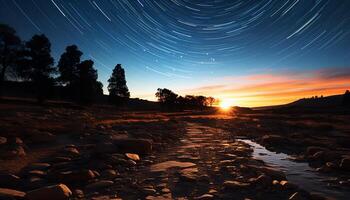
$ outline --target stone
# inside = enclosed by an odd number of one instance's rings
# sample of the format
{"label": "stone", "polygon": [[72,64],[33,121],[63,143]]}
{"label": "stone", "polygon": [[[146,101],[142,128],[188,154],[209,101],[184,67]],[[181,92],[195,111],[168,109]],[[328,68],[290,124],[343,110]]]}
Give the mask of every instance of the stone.
{"label": "stone", "polygon": [[75,189],[73,192],[73,194],[75,197],[82,198],[84,197],[84,192],[83,191],[79,189]]}
{"label": "stone", "polygon": [[105,180],[101,180],[96,182],[95,182],[88,185],[86,187],[87,190],[96,190],[101,189],[112,186],[115,183],[112,181]]}
{"label": "stone", "polygon": [[281,185],[283,189],[288,190],[294,190],[298,188],[298,186],[289,182],[290,181],[282,180],[279,184]]}
{"label": "stone", "polygon": [[106,178],[111,178],[111,179],[116,177],[120,174],[118,172],[112,169],[108,169],[101,172],[101,177]]}
{"label": "stone", "polygon": [[66,147],[63,151],[64,154],[67,154],[71,156],[79,156],[80,154],[80,152],[74,147]]}
{"label": "stone", "polygon": [[16,158],[18,157],[22,157],[26,156],[26,153],[23,147],[21,146],[18,146],[14,147],[14,149],[10,151],[6,154],[5,153],[5,157],[9,158],[10,159]]}
{"label": "stone", "polygon": [[3,145],[5,145],[7,142],[7,138],[5,137],[1,137],[0,135],[0,146]]}
{"label": "stone", "polygon": [[30,170],[44,170],[48,169],[51,165],[48,163],[33,163],[27,167],[29,171]]}
{"label": "stone", "polygon": [[139,155],[137,154],[129,153],[124,154],[126,155],[126,157],[130,159],[135,161],[139,161],[140,159]]}
{"label": "stone", "polygon": [[151,140],[141,139],[115,139],[117,140],[113,140],[113,142],[118,148],[119,149],[125,152],[132,152],[143,155],[151,153],[152,149],[152,144]]}
{"label": "stone", "polygon": [[32,170],[28,172],[28,175],[33,176],[37,176],[41,177],[46,175],[46,172],[39,170]]}
{"label": "stone", "polygon": [[79,171],[70,171],[60,172],[57,176],[58,179],[63,182],[68,183],[77,183],[75,182],[81,183],[85,183],[95,178],[95,175],[93,171],[91,170],[81,170]]}
{"label": "stone", "polygon": [[157,191],[153,188],[143,188],[142,191],[144,194],[149,195],[155,194]]}
{"label": "stone", "polygon": [[246,189],[250,187],[251,185],[249,183],[245,183],[237,181],[225,181],[223,184],[224,188],[230,190],[237,190]]}
{"label": "stone", "polygon": [[348,156],[347,158],[343,158],[341,161],[340,165],[339,166],[342,170],[349,171],[350,171],[350,159]]}
{"label": "stone", "polygon": [[204,195],[197,197],[196,197],[193,199],[200,200],[207,200],[212,199],[215,197],[213,195],[209,194],[204,194]]}
{"label": "stone", "polygon": [[29,191],[25,196],[26,199],[29,200],[68,200],[72,196],[72,192],[71,191],[66,185],[62,184],[57,184],[59,185],[54,185],[40,188],[35,190]]}
{"label": "stone", "polygon": [[163,193],[170,193],[171,192],[170,189],[166,188],[164,188],[160,191]]}
{"label": "stone", "polygon": [[23,199],[25,196],[25,192],[20,191],[6,188],[0,188],[0,199]]}

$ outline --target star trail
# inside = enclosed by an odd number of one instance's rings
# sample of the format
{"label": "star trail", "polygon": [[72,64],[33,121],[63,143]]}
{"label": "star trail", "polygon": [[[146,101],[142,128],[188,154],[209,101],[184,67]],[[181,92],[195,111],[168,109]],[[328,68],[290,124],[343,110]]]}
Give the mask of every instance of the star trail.
{"label": "star trail", "polygon": [[[150,98],[158,87],[166,87],[178,91],[196,91],[196,89],[219,84],[236,84],[229,81],[237,77],[248,77],[259,74],[270,74],[277,76],[284,74],[303,74],[307,69],[307,77],[316,76],[318,71],[342,69],[345,74],[349,74],[350,48],[350,1],[346,0],[203,0],[64,0],[0,0],[0,22],[9,24],[15,28],[24,40],[37,33],[44,33],[51,39],[53,52],[56,62],[66,46],[70,44],[77,44],[84,53],[84,58],[94,60],[95,66],[99,71],[99,78],[105,85],[113,67],[118,63],[122,63],[126,70],[127,80],[133,97]],[[225,90],[225,97],[238,98],[236,93],[230,93]],[[202,91],[213,95],[224,96],[216,92]],[[339,88],[343,89],[350,86],[343,82]]]}

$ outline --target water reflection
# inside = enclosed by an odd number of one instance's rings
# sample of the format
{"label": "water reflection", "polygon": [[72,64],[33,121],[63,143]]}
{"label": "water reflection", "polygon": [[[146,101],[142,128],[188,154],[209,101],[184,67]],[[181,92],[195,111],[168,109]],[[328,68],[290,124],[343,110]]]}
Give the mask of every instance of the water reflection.
{"label": "water reflection", "polygon": [[325,174],[321,174],[317,172],[306,163],[300,162],[295,162],[291,160],[289,155],[282,153],[278,153],[272,152],[268,150],[264,147],[248,139],[237,139],[237,141],[241,141],[246,143],[250,145],[254,148],[253,157],[257,159],[263,160],[267,164],[280,169],[285,172],[288,180],[300,186],[307,191],[314,192],[338,199],[347,199],[350,195],[350,191],[346,190],[346,189],[333,186],[328,182],[336,178]]}

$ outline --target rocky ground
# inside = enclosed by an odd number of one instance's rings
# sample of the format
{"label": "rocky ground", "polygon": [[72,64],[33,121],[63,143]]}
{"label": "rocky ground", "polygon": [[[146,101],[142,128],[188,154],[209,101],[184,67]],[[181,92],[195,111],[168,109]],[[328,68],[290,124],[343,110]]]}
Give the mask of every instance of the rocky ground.
{"label": "rocky ground", "polygon": [[329,174],[338,178],[332,181],[332,185],[341,187],[350,188],[350,127],[349,123],[350,119],[349,115],[320,113],[304,114],[298,114],[274,113],[259,111],[258,112],[240,113],[235,113],[233,119],[213,119],[203,118],[195,120],[199,123],[223,129],[229,132],[234,137],[242,137],[251,139],[262,145],[272,151],[285,153],[292,156],[295,161],[300,162],[308,162],[310,166],[320,173]]}
{"label": "rocky ground", "polygon": [[[56,104],[41,107],[26,103],[20,104],[2,103],[0,109],[0,199],[27,199],[32,200],[49,199],[53,200],[76,199],[266,199],[324,199],[323,197],[308,192],[288,181],[284,173],[252,157],[252,148],[245,143],[236,141],[234,136],[243,130],[253,130],[247,128],[261,122],[256,117],[246,116],[240,119],[231,115],[186,112],[180,113],[141,112],[121,111],[111,107],[95,107],[87,108]],[[278,142],[271,142],[271,147],[275,148]],[[263,137],[254,136],[258,140],[267,140]],[[337,166],[345,165],[341,159]],[[247,131],[245,136],[253,137]]]}

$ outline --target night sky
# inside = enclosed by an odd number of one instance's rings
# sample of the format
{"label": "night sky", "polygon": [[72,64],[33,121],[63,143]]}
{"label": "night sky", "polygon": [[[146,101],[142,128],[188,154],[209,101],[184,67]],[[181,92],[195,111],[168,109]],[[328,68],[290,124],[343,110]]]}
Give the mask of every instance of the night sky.
{"label": "night sky", "polygon": [[0,0],[0,23],[5,23],[15,28],[22,39],[27,40],[34,34],[45,33],[52,42],[52,52],[56,62],[67,45],[76,44],[84,53],[83,59],[93,59],[99,74],[99,78],[105,86],[114,66],[119,62],[125,67],[128,84],[132,97],[153,99],[157,87],[165,87],[181,94],[195,94],[212,95],[219,98],[229,100],[238,105],[253,106],[285,103],[303,97],[336,94],[350,88],[350,0],[344,0],[63,0]]}

